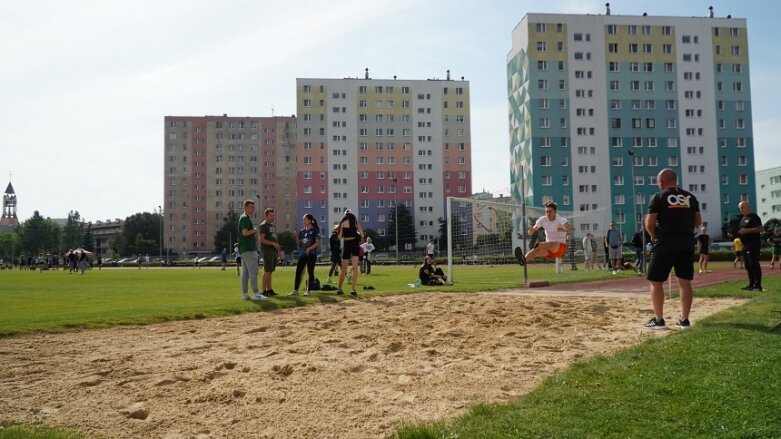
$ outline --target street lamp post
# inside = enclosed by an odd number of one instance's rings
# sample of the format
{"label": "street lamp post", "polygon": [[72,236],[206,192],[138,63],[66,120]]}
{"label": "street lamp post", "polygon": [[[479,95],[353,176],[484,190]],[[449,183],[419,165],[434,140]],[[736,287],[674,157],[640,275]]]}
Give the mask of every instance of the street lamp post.
{"label": "street lamp post", "polygon": [[158,206],[159,213],[160,217],[159,226],[160,233],[159,248],[159,258],[162,264],[162,257],[163,251],[162,253],[163,243],[163,213],[162,206]]}
{"label": "street lamp post", "polygon": [[395,231],[395,235],[396,265],[400,264],[399,263],[399,249],[398,222],[398,218],[397,195],[397,184],[398,180],[394,177],[392,180],[394,184],[394,215]]}
{"label": "street lamp post", "polygon": [[634,167],[634,161],[635,151],[631,149],[628,152],[630,159],[630,167],[632,183],[633,214],[634,215],[635,233],[639,232],[641,236],[642,249],[641,250],[642,260],[640,261],[641,265],[641,271],[645,273],[645,234],[641,225],[638,221],[637,208],[637,202],[635,178]]}

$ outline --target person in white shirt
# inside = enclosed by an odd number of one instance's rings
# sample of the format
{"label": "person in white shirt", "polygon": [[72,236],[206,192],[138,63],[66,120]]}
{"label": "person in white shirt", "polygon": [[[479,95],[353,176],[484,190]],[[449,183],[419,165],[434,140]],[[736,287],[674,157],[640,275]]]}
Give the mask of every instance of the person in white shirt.
{"label": "person in white shirt", "polygon": [[582,243],[584,254],[584,258],[585,268],[588,272],[594,269],[596,243],[591,232],[588,232],[586,236],[583,238]]}
{"label": "person in white shirt", "polygon": [[428,243],[426,247],[426,256],[430,256],[433,260],[435,249],[434,241],[432,238]]}
{"label": "person in white shirt", "polygon": [[362,272],[366,274],[371,274],[371,267],[372,265],[370,259],[370,254],[375,248],[370,237],[367,237],[365,242],[363,242],[360,246],[363,251],[363,268]]}
{"label": "person in white shirt", "polygon": [[525,264],[527,261],[532,260],[536,257],[541,257],[549,259],[555,259],[563,256],[567,250],[566,239],[567,233],[574,232],[575,228],[569,224],[567,220],[557,214],[557,205],[553,202],[547,202],[545,205],[545,215],[541,217],[536,221],[535,225],[529,228],[528,234],[533,235],[541,228],[545,229],[546,242],[539,242],[520,259],[521,264]]}

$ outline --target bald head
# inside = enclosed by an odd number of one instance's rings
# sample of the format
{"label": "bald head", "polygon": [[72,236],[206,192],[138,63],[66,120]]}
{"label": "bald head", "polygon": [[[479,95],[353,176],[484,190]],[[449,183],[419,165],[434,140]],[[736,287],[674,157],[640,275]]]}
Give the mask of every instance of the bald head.
{"label": "bald head", "polygon": [[661,170],[657,176],[657,183],[661,189],[663,189],[677,185],[677,175],[674,170],[670,168],[666,168]]}

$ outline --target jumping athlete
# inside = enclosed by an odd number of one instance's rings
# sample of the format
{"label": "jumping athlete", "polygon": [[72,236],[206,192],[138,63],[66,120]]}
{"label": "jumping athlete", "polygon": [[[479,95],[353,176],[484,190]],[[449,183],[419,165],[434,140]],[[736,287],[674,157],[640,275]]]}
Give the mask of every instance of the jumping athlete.
{"label": "jumping athlete", "polygon": [[545,230],[546,242],[537,242],[530,251],[523,255],[519,248],[516,249],[516,255],[521,265],[525,265],[527,261],[532,260],[536,257],[542,257],[548,259],[555,259],[563,256],[567,250],[566,239],[566,234],[574,231],[575,229],[565,218],[557,214],[557,205],[553,202],[547,202],[545,205],[545,215],[540,217],[533,226],[528,229],[528,235],[535,235],[540,228]]}

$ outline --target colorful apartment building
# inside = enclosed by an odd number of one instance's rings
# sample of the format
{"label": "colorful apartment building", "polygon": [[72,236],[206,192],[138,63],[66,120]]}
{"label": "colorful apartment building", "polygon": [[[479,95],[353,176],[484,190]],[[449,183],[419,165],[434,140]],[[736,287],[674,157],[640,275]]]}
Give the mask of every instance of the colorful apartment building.
{"label": "colorful apartment building", "polygon": [[296,188],[296,160],[295,153],[296,117],[233,117],[223,116],[166,116],[164,123],[165,166],[164,199],[164,242],[167,249],[180,255],[214,253],[214,233],[221,228],[229,212],[243,213],[243,200],[254,199],[257,204],[255,223],[265,208],[272,207],[277,211],[277,225],[280,230],[295,229],[297,220],[295,200]]}
{"label": "colorful apartment building", "polygon": [[[629,237],[641,223],[651,196],[658,190],[655,177],[666,166],[677,171],[680,186],[694,193],[701,202],[703,221],[715,232],[734,215],[738,201],[756,202],[747,26],[745,18],[634,16],[611,15],[608,9],[606,15],[527,14],[512,32],[512,48],[507,58],[508,93],[510,124],[511,186],[514,199],[538,206],[551,199],[557,202],[561,210],[584,211],[607,208],[603,219],[576,225],[578,236],[590,231],[601,233],[612,220],[620,225]],[[521,193],[521,179],[525,180],[525,193]]]}
{"label": "colorful apartment building", "polygon": [[331,225],[337,222],[348,208],[356,213],[364,228],[376,230],[381,236],[386,236],[397,203],[408,208],[413,217],[417,235],[416,247],[424,247],[430,238],[438,237],[439,221],[445,217],[446,196],[470,197],[472,188],[469,82],[462,79],[451,81],[449,70],[446,79],[413,80],[389,79],[370,79],[367,68],[365,78],[324,79],[298,78],[297,83],[297,206],[300,215],[306,212],[313,213],[320,223]]}

